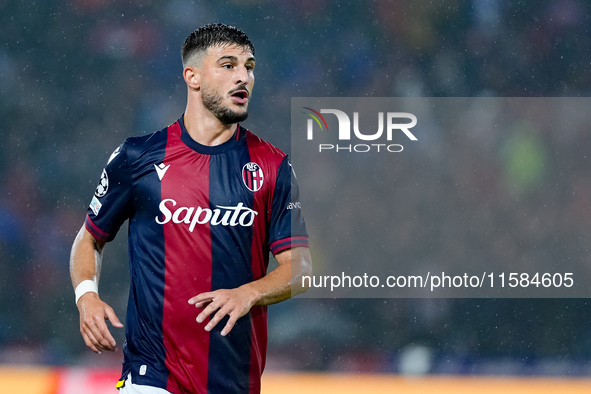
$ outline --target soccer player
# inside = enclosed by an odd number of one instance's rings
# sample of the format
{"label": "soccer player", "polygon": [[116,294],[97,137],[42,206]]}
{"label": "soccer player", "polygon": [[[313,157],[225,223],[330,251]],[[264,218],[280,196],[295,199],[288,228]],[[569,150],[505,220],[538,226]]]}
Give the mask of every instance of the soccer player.
{"label": "soccer player", "polygon": [[[238,124],[246,119],[254,83],[255,49],[243,31],[227,25],[211,24],[198,29],[187,38],[182,47],[183,76],[188,88],[186,112],[172,125],[147,136],[128,138],[110,157],[89,207],[85,222],[72,245],[70,270],[80,316],[80,329],[86,345],[96,353],[115,350],[116,344],[106,324],[107,318],[114,327],[123,327],[112,308],[99,298],[98,285],[103,247],[114,238],[124,220],[129,220],[129,253],[131,280],[126,326],[122,377],[117,385],[123,393],[259,393],[261,376],[265,363],[267,335],[266,306],[284,300],[301,291],[301,275],[310,275],[311,263],[305,226],[299,207],[297,183],[286,155]],[[270,251],[278,262],[277,268],[266,274]]]}

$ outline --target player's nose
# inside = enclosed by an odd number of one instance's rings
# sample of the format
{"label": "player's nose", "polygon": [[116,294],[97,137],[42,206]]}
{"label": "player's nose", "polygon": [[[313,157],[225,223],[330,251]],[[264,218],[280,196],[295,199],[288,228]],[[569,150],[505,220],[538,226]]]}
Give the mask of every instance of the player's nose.
{"label": "player's nose", "polygon": [[247,68],[243,66],[239,67],[236,67],[235,82],[236,83],[238,84],[243,83],[248,83],[249,81],[248,80],[249,76]]}

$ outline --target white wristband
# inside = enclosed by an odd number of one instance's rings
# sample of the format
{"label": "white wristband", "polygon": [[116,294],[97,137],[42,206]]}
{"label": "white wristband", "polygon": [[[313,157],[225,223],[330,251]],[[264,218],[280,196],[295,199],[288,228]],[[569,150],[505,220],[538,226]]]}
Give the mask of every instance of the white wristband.
{"label": "white wristband", "polygon": [[76,287],[75,292],[76,297],[75,301],[76,305],[82,295],[89,292],[94,292],[98,294],[98,287],[95,281],[91,280],[84,280]]}

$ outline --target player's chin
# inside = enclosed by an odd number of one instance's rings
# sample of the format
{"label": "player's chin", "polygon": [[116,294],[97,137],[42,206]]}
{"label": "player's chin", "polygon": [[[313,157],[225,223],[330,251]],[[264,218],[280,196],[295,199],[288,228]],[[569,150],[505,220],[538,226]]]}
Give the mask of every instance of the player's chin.
{"label": "player's chin", "polygon": [[233,113],[237,116],[240,117],[246,117],[248,114],[248,104],[246,103],[247,104],[242,104],[236,105],[231,108]]}
{"label": "player's chin", "polygon": [[226,110],[219,118],[223,123],[228,124],[232,124],[241,122],[247,119],[248,116],[248,112],[247,108],[243,108],[227,107]]}

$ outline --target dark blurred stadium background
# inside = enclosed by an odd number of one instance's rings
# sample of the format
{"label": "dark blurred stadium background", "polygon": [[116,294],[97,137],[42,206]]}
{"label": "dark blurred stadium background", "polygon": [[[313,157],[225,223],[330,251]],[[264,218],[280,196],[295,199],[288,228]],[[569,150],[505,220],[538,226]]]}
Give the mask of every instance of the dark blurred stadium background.
{"label": "dark blurred stadium background", "polygon": [[[128,1],[82,0],[24,1],[0,0],[0,364],[18,364],[117,367],[121,354],[97,356],[86,348],[79,334],[78,317],[68,273],[69,251],[107,158],[126,136],[150,133],[175,121],[184,111],[185,86],[181,78],[180,44],[196,26],[215,21],[233,24],[246,31],[256,46],[257,80],[247,128],[289,152],[290,97],[305,96],[588,96],[591,92],[591,2],[572,0],[327,1]],[[429,373],[583,376],[591,373],[591,304],[585,299],[295,299],[270,308],[269,371],[405,372],[405,365]],[[572,188],[572,221],[551,216],[552,235],[589,246],[591,214],[591,169],[587,158],[569,163],[569,173],[553,174],[553,150],[584,152],[591,144],[591,134],[583,131],[559,145],[560,136],[544,133],[536,134],[534,148],[544,150],[542,180],[531,199],[544,194],[544,185],[552,182],[550,175],[569,177]],[[125,231],[106,250],[100,287],[103,298],[124,318],[128,279]],[[519,248],[512,240],[540,236],[535,227],[517,226],[515,220],[505,220],[503,245]],[[495,173],[510,165],[505,155],[486,162],[487,170]],[[591,264],[587,247],[577,247],[570,258],[583,264]],[[509,204],[501,214],[508,218],[519,216],[518,210]],[[461,228],[450,226],[449,240],[462,239]],[[418,215],[414,226],[430,226],[429,215]],[[479,140],[466,141],[465,149],[478,149]],[[548,196],[548,211],[559,200]],[[405,248],[421,247],[406,239]],[[539,258],[554,258],[542,252]],[[492,184],[491,193],[501,192]]]}

